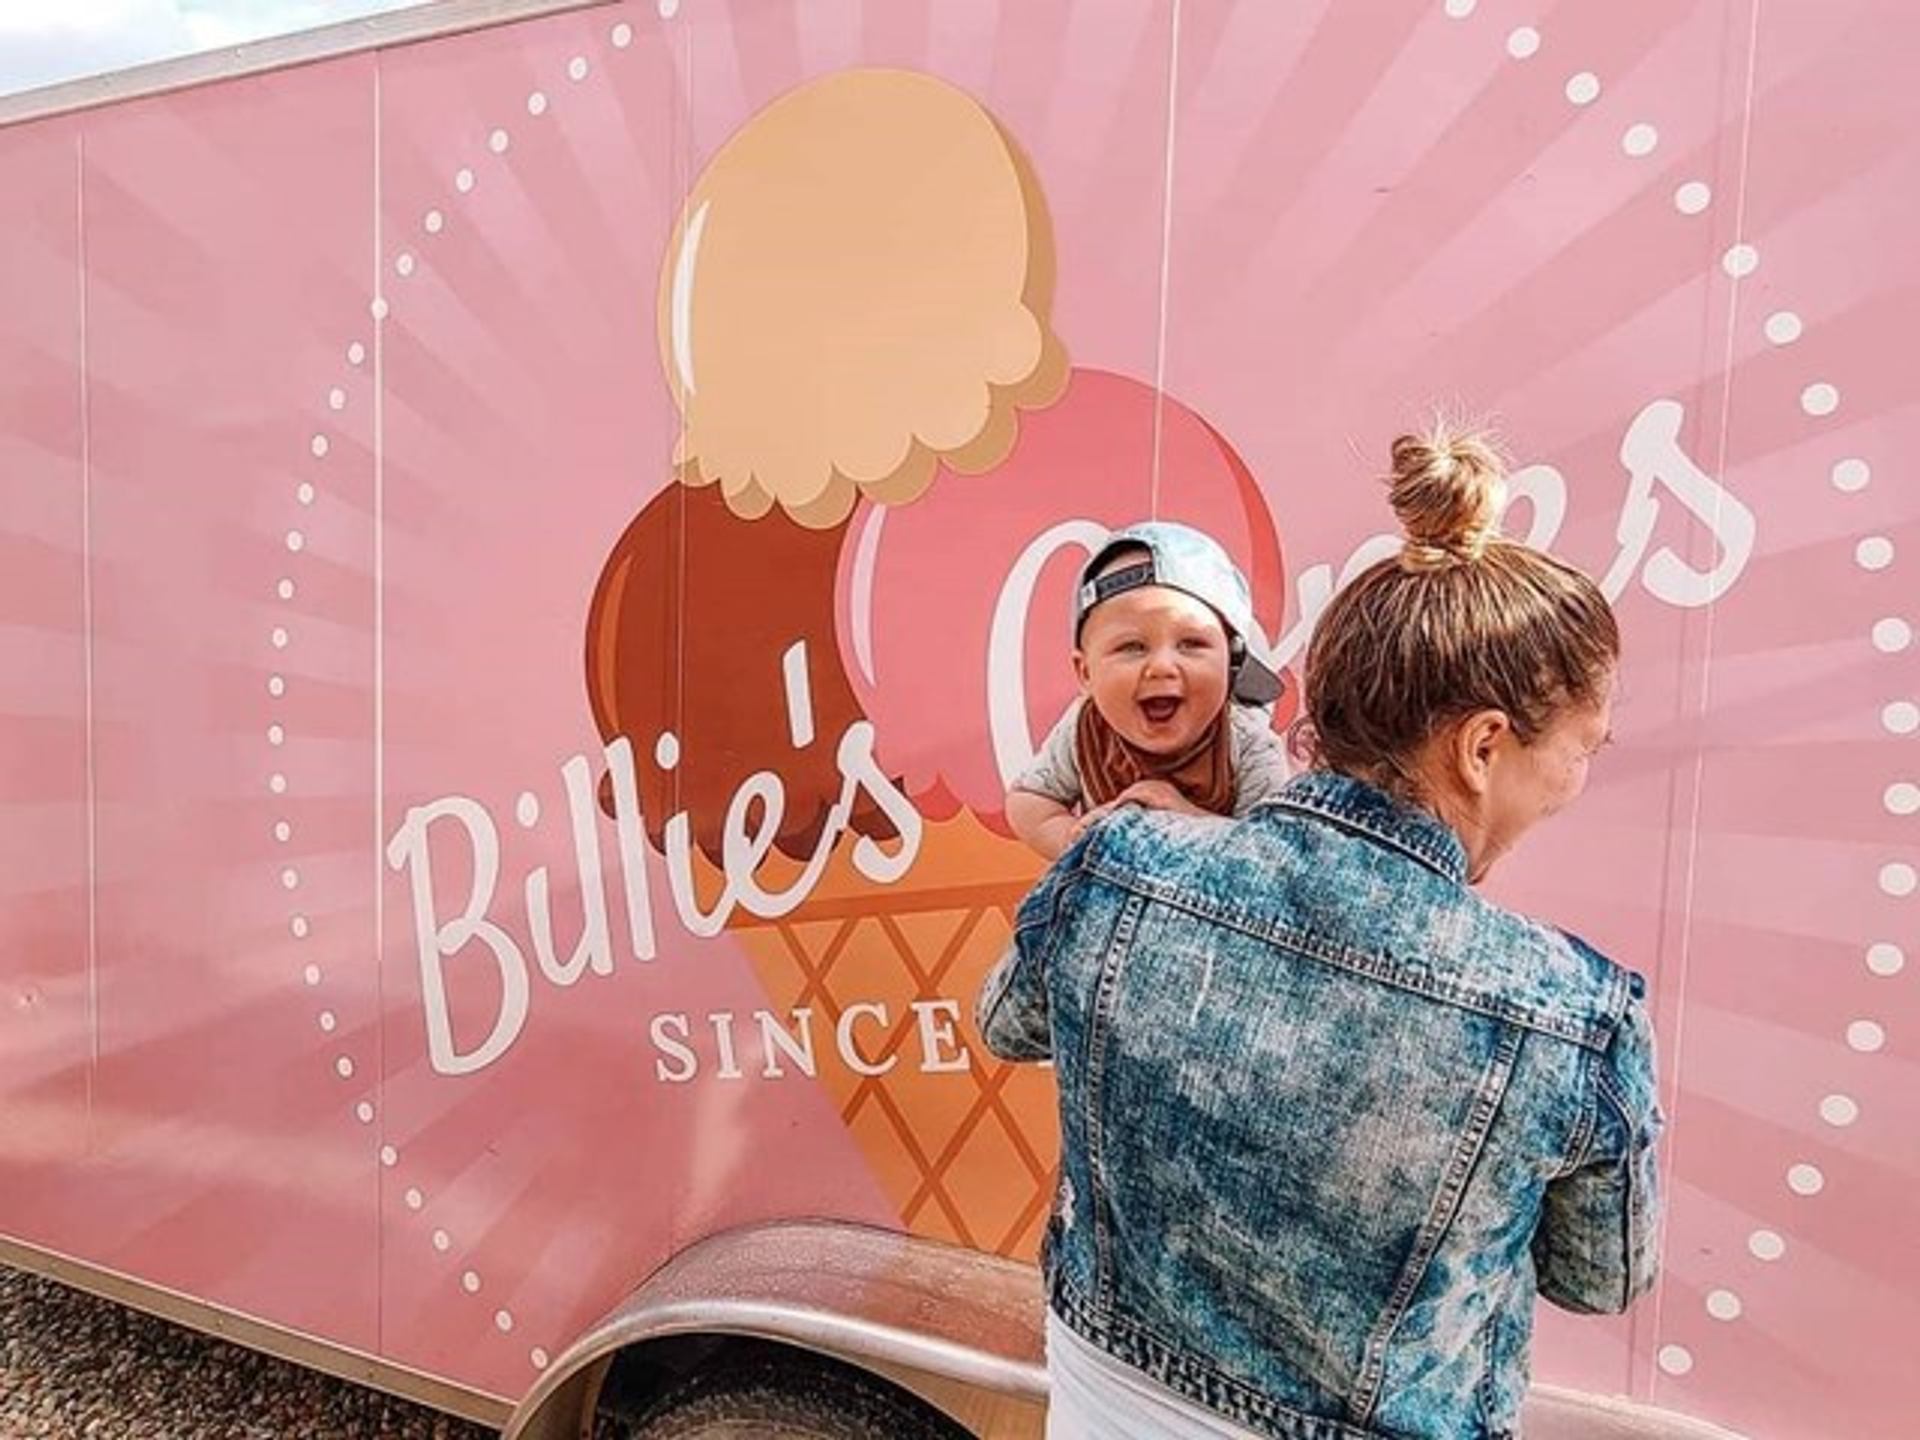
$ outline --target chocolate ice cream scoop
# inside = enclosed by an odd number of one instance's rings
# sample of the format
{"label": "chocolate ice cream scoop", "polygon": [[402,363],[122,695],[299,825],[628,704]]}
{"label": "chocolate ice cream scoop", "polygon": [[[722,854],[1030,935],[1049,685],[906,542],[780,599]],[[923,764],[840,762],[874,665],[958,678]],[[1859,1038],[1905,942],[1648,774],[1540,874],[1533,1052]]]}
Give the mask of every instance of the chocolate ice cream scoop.
{"label": "chocolate ice cream scoop", "polygon": [[[836,746],[849,727],[864,719],[841,665],[834,633],[834,578],[843,527],[809,530],[777,510],[749,522],[732,514],[717,486],[694,490],[674,483],[661,490],[620,536],[599,577],[588,617],[585,655],[589,699],[602,739],[625,736],[633,746],[644,827],[652,846],[662,850],[666,822],[684,811],[693,841],[710,860],[721,863],[724,819],[742,782],[759,770],[778,775],[785,797],[773,847],[795,860],[810,857],[846,781],[836,763]],[[853,801],[847,829],[883,841],[897,830],[863,791]],[[602,805],[611,808],[611,789],[602,784]]]}

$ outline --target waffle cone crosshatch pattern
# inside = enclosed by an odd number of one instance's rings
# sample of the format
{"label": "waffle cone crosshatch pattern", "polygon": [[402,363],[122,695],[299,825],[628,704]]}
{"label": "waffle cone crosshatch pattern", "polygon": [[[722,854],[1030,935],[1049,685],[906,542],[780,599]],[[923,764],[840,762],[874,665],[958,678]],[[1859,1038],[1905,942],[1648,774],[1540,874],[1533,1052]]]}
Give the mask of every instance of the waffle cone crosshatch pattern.
{"label": "waffle cone crosshatch pattern", "polygon": [[739,921],[740,937],[776,1013],[813,1010],[823,1031],[841,1025],[849,1003],[884,1006],[861,1036],[857,1062],[878,1075],[855,1069],[837,1049],[822,1053],[820,1081],[909,1231],[1024,1260],[1035,1257],[1051,1199],[1058,1139],[1052,1080],[1043,1067],[1009,1065],[987,1053],[972,1022],[972,997],[1011,939],[1014,911],[1038,870],[1026,850],[964,816],[930,825],[911,879],[881,891],[846,871],[829,874],[810,902],[789,919]]}

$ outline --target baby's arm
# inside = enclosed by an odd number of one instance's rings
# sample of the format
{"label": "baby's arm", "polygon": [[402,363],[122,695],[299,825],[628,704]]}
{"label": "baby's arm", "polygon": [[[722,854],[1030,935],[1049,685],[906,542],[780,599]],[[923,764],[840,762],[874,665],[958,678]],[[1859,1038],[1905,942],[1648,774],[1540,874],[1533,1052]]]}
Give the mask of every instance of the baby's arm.
{"label": "baby's arm", "polygon": [[1016,836],[1047,861],[1055,860],[1070,845],[1080,829],[1080,817],[1069,807],[1053,797],[1028,790],[1016,788],[1008,792],[1005,808],[1006,817]]}
{"label": "baby's arm", "polygon": [[1075,736],[1081,701],[1075,701],[1047,735],[1033,761],[1011,782],[1003,812],[1015,834],[1046,861],[1056,860],[1077,836],[1083,821],[1078,812],[1082,798],[1081,783],[1075,758]]}

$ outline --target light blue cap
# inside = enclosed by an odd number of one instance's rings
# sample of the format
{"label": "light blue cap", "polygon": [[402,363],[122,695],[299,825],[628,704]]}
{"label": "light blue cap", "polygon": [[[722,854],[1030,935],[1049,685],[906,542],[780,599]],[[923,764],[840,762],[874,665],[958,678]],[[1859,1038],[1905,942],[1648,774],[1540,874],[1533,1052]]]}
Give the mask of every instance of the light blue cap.
{"label": "light blue cap", "polygon": [[[1134,524],[1115,531],[1084,565],[1076,593],[1073,636],[1076,646],[1087,614],[1104,600],[1144,585],[1158,585],[1179,590],[1205,603],[1219,615],[1232,643],[1234,699],[1253,704],[1271,704],[1283,689],[1277,674],[1247,650],[1247,637],[1254,633],[1251,590],[1245,577],[1218,541],[1200,531],[1177,522],[1152,521]],[[1148,553],[1142,562],[1099,576],[1118,550],[1141,549]]]}

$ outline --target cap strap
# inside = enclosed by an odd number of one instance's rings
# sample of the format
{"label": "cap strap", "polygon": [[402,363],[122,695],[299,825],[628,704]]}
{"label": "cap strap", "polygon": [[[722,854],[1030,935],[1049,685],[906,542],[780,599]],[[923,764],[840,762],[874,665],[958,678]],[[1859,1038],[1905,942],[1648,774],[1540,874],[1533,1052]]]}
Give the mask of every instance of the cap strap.
{"label": "cap strap", "polygon": [[1083,584],[1081,588],[1079,609],[1083,617],[1093,607],[1116,595],[1156,583],[1156,568],[1150,560],[1113,571]]}

